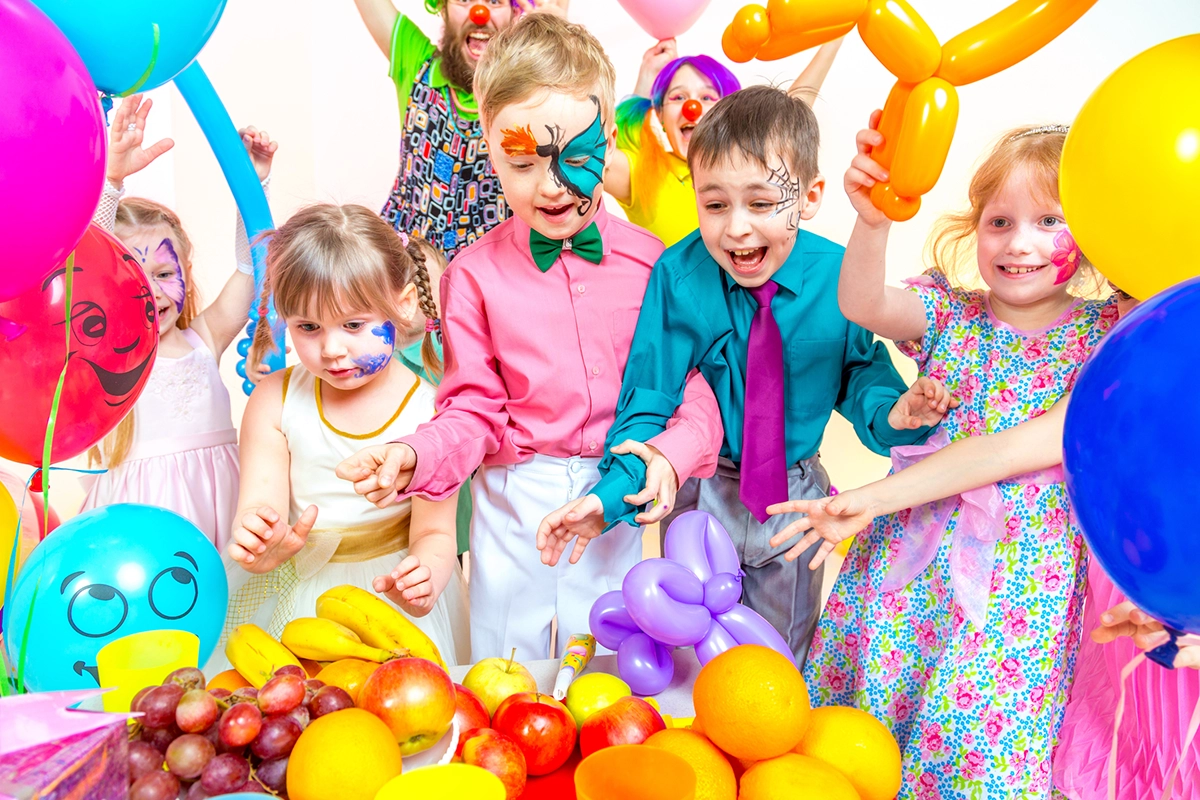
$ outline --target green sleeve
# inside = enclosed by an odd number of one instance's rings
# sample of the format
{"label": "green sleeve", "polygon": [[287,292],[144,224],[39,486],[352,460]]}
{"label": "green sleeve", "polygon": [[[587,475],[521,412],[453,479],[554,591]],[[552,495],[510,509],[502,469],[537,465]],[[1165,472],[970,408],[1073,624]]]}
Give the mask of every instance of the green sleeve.
{"label": "green sleeve", "polygon": [[634,520],[640,509],[626,503],[623,496],[639,492],[645,486],[646,472],[644,461],[634,455],[614,455],[609,448],[626,440],[646,442],[664,431],[669,420],[682,403],[687,378],[707,348],[702,343],[711,338],[697,299],[688,291],[686,297],[678,296],[687,289],[672,284],[671,273],[660,260],[653,270],[645,293],[626,366],[614,422],[607,437],[604,455],[599,466],[601,479],[591,491],[603,502],[608,528],[620,522],[638,525]]}
{"label": "green sleeve", "polygon": [[891,447],[921,443],[930,435],[932,428],[896,430],[888,423],[888,415],[895,402],[907,389],[894,366],[889,353],[883,343],[875,341],[872,333],[856,325],[849,324],[843,363],[842,380],[836,410],[853,425],[860,441],[874,452],[887,457]]}
{"label": "green sleeve", "polygon": [[430,39],[406,15],[399,14],[392,35],[392,43],[389,68],[389,75],[396,87],[399,110],[402,118],[406,113],[412,87],[421,68],[435,53],[435,49]]}

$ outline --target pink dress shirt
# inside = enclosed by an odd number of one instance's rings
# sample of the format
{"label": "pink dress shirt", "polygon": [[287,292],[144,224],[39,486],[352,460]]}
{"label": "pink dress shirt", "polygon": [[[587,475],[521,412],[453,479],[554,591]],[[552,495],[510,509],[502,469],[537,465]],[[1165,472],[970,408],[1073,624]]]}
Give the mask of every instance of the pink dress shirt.
{"label": "pink dress shirt", "polygon": [[[439,387],[435,418],[400,440],[413,448],[419,456],[412,480],[401,498],[416,494],[437,501],[454,492],[479,465],[515,465],[539,454],[555,457],[602,457],[607,432],[613,422],[625,366],[650,272],[664,245],[648,231],[609,216],[600,202],[594,218],[603,239],[604,258],[595,265],[565,249],[548,272],[538,271],[529,252],[530,227],[516,216],[502,223],[457,256],[441,280],[445,375]],[[672,463],[680,480],[713,475],[724,432],[714,394],[697,371],[687,382],[683,403],[664,432],[651,441]]]}

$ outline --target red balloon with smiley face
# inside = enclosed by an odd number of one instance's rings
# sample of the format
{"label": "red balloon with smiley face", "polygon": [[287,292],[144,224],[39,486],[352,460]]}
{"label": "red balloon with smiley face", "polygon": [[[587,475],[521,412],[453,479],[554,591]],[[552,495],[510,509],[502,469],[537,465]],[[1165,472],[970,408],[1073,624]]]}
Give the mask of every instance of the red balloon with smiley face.
{"label": "red balloon with smiley face", "polygon": [[6,365],[0,384],[0,457],[41,467],[44,438],[53,398],[66,353],[69,358],[53,439],[51,464],[74,457],[100,441],[131,410],[144,387],[154,362],[158,341],[156,304],[142,267],[115,237],[92,224],[75,250],[69,343],[65,334],[65,265],[48,275],[40,285],[0,305],[0,362]]}

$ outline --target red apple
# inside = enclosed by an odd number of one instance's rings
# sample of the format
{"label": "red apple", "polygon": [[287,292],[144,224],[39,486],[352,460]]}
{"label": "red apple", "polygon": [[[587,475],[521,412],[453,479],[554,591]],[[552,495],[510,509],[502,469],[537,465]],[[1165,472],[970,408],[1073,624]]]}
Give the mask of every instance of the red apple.
{"label": "red apple", "polygon": [[361,688],[357,706],[373,713],[386,723],[399,743],[402,755],[411,755],[431,747],[443,737],[450,728],[456,707],[454,686],[447,673],[433,662],[415,657],[403,657],[385,663],[373,671]]}
{"label": "red apple", "polygon": [[647,701],[634,697],[623,697],[588,717],[581,727],[579,736],[581,752],[584,758],[598,750],[609,746],[642,744],[648,737],[666,727],[660,714]]}
{"label": "red apple", "polygon": [[550,696],[531,692],[526,692],[510,696],[497,708],[492,720],[492,728],[513,738],[524,754],[529,775],[538,776],[554,771],[568,759],[575,746],[577,735],[574,719],[564,705]]}
{"label": "red apple", "polygon": [[485,769],[499,777],[504,785],[506,792],[506,800],[515,800],[523,794],[526,783],[526,759],[521,749],[513,739],[506,735],[490,728],[481,728],[469,732],[462,749],[462,759],[464,763]]}
{"label": "red apple", "polygon": [[483,702],[470,690],[459,684],[454,684],[456,709],[454,715],[460,735],[474,728],[490,728],[490,716]]}

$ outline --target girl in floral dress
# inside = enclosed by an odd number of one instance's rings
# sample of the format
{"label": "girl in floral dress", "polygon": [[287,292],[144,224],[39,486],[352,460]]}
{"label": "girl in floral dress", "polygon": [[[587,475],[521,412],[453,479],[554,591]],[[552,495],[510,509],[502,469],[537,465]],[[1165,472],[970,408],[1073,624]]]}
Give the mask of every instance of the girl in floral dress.
{"label": "girl in floral dress", "polygon": [[[1081,533],[1070,521],[1061,469],[1023,475],[942,501],[882,517],[852,547],[818,627],[804,672],[816,705],[856,705],[887,723],[904,753],[901,798],[1046,798],[1051,790],[1051,757],[1070,686],[1079,641],[1086,562]],[[846,318],[897,342],[926,375],[946,383],[960,400],[925,446],[893,449],[893,465],[900,469],[956,439],[1005,430],[1046,412],[1070,390],[1085,357],[1118,316],[1115,301],[1086,301],[1070,293],[1089,271],[1065,224],[1058,198],[1058,169],[1066,128],[1054,126],[1016,130],[1003,138],[972,177],[968,211],[944,219],[931,241],[935,267],[904,290],[884,286],[888,221],[870,202],[871,187],[889,178],[869,152],[884,140],[873,128],[858,134],[858,153],[844,183],[859,216],[843,262],[839,302]],[[984,291],[967,290],[949,279],[957,256],[972,240]]]}

